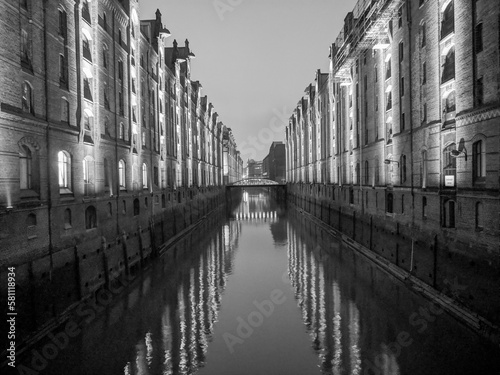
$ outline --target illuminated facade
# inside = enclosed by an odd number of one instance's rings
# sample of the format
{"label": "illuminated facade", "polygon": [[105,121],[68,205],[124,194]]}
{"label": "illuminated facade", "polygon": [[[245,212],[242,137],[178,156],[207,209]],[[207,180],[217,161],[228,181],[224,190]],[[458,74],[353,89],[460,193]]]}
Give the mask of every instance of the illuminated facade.
{"label": "illuminated facade", "polygon": [[[315,84],[309,85],[291,117],[286,132],[287,158],[287,181],[291,182],[289,194],[297,204],[354,237],[361,243],[439,290],[457,274],[469,283],[470,289],[460,297],[468,307],[495,322],[500,321],[500,299],[491,296],[492,277],[499,269],[500,202],[499,195],[500,106],[499,21],[500,6],[498,2],[457,0],[419,1],[384,0],[374,1],[360,0],[353,11],[346,16],[343,30],[331,47],[329,76],[317,72]],[[493,299],[491,306],[480,301]]]}
{"label": "illuminated facade", "polygon": [[223,203],[222,148],[222,126],[212,105],[201,93],[201,83],[191,80],[191,61],[194,57],[187,40],[183,48],[169,41],[170,32],[163,26],[160,11],[152,20],[141,20],[138,0],[78,1],[24,1],[1,1],[0,11],[19,27],[1,26],[1,50],[4,63],[0,69],[0,163],[0,264],[17,266],[20,291],[18,301],[32,320],[19,328],[20,336],[58,315],[78,300],[90,296],[116,279],[143,266],[167,240]]}
{"label": "illuminated facade", "polygon": [[243,173],[243,161],[240,153],[237,149],[235,139],[231,129],[224,126],[223,129],[223,168],[224,184],[229,184],[233,183],[242,179]]}

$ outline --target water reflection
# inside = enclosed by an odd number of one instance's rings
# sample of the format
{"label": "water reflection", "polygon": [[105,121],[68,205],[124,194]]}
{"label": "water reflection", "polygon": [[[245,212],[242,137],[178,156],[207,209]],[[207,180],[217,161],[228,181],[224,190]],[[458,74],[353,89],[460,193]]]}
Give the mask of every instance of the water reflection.
{"label": "water reflection", "polygon": [[[247,190],[229,219],[219,218],[194,231],[170,250],[167,255],[130,285],[124,294],[116,296],[104,312],[87,324],[82,322],[82,333],[71,341],[70,345],[55,358],[41,374],[124,374],[128,375],[185,374],[211,375],[270,374],[275,375],[308,374],[371,374],[375,375],[418,374],[488,374],[499,368],[496,350],[445,314],[436,314],[424,330],[420,324],[416,326],[409,317],[429,310],[429,302],[408,291],[405,286],[393,280],[364,259],[342,246],[340,242],[307,219],[292,211],[288,213],[270,199],[265,190]],[[254,333],[234,346],[234,354],[229,351],[223,334],[237,334],[237,317],[246,319],[256,308],[253,302],[267,300],[274,289],[281,291],[286,302],[275,306],[272,315],[263,317],[263,323],[254,329]],[[411,342],[407,347],[397,346],[402,333],[406,333],[404,342]],[[41,352],[46,343],[42,342],[37,349]]]}

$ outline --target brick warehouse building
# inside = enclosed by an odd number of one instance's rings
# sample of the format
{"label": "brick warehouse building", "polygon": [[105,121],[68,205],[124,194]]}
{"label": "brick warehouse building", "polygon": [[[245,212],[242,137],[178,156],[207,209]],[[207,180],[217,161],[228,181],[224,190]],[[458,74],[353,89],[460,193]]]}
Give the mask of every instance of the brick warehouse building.
{"label": "brick warehouse building", "polygon": [[[194,57],[187,40],[182,48],[175,41],[167,43],[170,32],[163,26],[159,10],[154,19],[141,21],[138,0],[72,1],[68,0],[52,1],[9,0],[0,2],[1,23],[0,126],[0,260],[2,281],[6,274],[6,267],[16,266],[17,307],[26,317],[18,326],[18,338],[46,325],[81,299],[93,296],[101,289],[146,264],[165,242],[216,208],[224,200],[223,179],[223,135],[232,133],[220,120],[213,106],[201,92],[201,84],[191,79],[191,61]],[[234,156],[237,152],[235,142],[226,146]]]}
{"label": "brick warehouse building", "polygon": [[[500,268],[499,236],[500,232],[499,174],[500,126],[500,3],[496,1],[436,0],[405,1],[401,0],[360,0],[353,11],[346,16],[344,27],[331,48],[329,74],[317,72],[315,82],[308,86],[293,113],[286,130],[287,174],[291,198],[297,205],[353,238],[386,263],[396,265],[401,272],[417,282],[422,282],[453,299],[455,304],[468,311],[479,313],[480,319],[468,314],[470,324],[487,335],[497,335],[500,318],[499,272]],[[450,291],[449,284],[456,281],[464,288]]]}

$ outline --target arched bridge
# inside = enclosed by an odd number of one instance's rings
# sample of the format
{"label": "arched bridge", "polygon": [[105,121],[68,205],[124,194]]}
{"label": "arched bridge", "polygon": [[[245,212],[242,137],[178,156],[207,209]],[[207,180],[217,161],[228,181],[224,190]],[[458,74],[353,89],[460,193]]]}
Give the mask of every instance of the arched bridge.
{"label": "arched bridge", "polygon": [[285,186],[284,182],[281,184],[273,180],[268,179],[264,178],[246,178],[227,185],[227,187],[260,187],[281,186]]}

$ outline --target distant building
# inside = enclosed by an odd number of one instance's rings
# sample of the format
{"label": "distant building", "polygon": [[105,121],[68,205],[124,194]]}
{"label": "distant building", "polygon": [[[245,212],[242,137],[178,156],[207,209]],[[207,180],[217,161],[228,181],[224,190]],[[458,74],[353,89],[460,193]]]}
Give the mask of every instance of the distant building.
{"label": "distant building", "polygon": [[256,161],[252,159],[250,159],[247,164],[248,172],[248,177],[251,178],[262,178],[263,174],[262,165],[262,161]]}
{"label": "distant building", "polygon": [[286,151],[285,144],[280,141],[276,141],[272,143],[270,148],[269,153],[264,159],[262,165],[263,177],[268,178],[277,182],[281,182],[285,180],[286,168]]}

